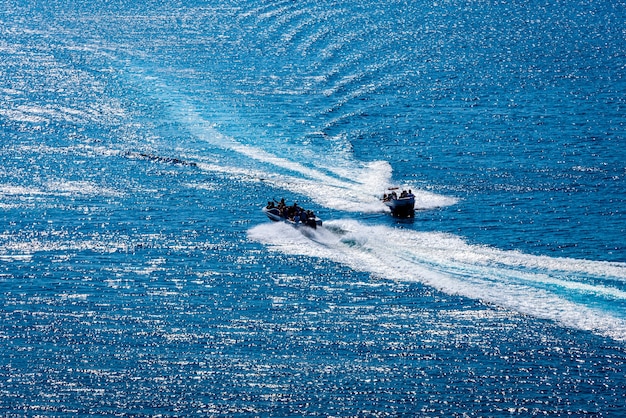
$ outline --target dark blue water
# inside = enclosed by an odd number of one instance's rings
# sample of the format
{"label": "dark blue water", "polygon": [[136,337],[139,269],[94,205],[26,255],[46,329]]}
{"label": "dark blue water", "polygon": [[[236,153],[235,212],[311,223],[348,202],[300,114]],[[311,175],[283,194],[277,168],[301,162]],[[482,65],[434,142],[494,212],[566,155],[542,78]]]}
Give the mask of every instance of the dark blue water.
{"label": "dark blue water", "polygon": [[[625,412],[626,258],[624,250],[626,183],[626,52],[624,3],[554,2],[220,2],[18,1],[0,5],[0,414],[4,416],[507,416],[564,415],[618,416]],[[310,232],[267,221],[260,209],[269,200],[283,197],[317,211],[325,227]],[[417,214],[411,221],[392,218],[378,199],[391,184],[414,190]]]}

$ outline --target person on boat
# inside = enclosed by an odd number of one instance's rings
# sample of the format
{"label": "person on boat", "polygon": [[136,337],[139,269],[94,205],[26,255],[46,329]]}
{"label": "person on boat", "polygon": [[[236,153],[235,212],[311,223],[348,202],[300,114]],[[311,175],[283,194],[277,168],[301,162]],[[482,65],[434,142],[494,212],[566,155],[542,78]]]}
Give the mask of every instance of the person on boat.
{"label": "person on boat", "polygon": [[271,209],[275,208],[275,206],[273,202],[272,201],[268,201],[268,203],[266,207],[266,209]]}
{"label": "person on boat", "polygon": [[298,204],[294,202],[294,203],[290,208],[290,217],[293,221],[297,217],[299,217],[299,214],[301,209],[298,205]]}
{"label": "person on boat", "polygon": [[284,217],[286,217],[286,206],[284,198],[282,198],[276,207],[278,207],[277,208],[279,212],[279,216]]}

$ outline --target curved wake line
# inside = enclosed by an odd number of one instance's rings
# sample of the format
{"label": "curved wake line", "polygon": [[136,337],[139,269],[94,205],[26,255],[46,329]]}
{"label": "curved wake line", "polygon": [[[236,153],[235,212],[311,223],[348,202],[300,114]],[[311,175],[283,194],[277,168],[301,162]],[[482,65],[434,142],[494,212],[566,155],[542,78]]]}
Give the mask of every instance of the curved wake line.
{"label": "curved wake line", "polygon": [[[256,165],[268,165],[276,169],[271,172],[255,168],[246,173],[246,169],[224,165],[196,163],[198,167],[206,171],[218,171],[252,179],[263,179],[277,187],[306,195],[324,207],[351,212],[382,212],[387,210],[378,197],[389,187],[393,170],[387,161],[377,161],[365,163],[347,159],[343,157],[337,159],[337,163],[341,167],[327,168],[312,168],[295,161],[275,155],[261,148],[244,144],[216,130],[213,124],[203,118],[196,108],[183,99],[179,99],[173,115],[192,135],[219,149],[225,150],[247,158]],[[416,200],[419,209],[428,209],[455,204],[457,199],[424,191],[415,190]]]}
{"label": "curved wake line", "polygon": [[[401,281],[417,281],[442,291],[484,301],[539,318],[552,320],[568,327],[590,331],[621,341],[626,341],[626,315],[624,308],[626,292],[605,283],[626,283],[626,264],[531,256],[516,252],[509,252],[465,243],[461,238],[446,234],[399,230],[383,226],[366,226],[355,220],[327,222],[327,228],[309,232],[309,237],[284,224],[263,225],[250,229],[249,237],[284,253],[326,258],[378,277]],[[227,159],[238,159],[234,165],[199,161],[196,165],[202,170],[221,173],[249,181],[266,182],[275,187],[305,195],[325,207],[352,212],[381,212],[386,210],[378,197],[390,184],[392,171],[388,162],[361,163],[343,155],[337,158],[337,168],[315,166],[314,162],[305,165],[292,159],[281,157],[258,146],[247,145],[218,131],[186,98],[155,78],[139,72],[140,82],[158,86],[156,95],[172,105],[172,119],[197,138],[226,154]],[[416,190],[418,208],[431,208],[455,204],[457,199]]]}
{"label": "curved wake line", "polygon": [[[288,170],[288,174],[276,171],[272,172],[255,170],[253,177],[269,181],[276,187],[304,194],[323,206],[336,209],[350,211],[373,211],[378,212],[384,210],[384,205],[378,201],[376,195],[378,190],[384,190],[391,176],[391,168],[387,162],[376,162],[368,164],[355,164],[352,168],[353,178],[343,177],[334,172],[335,176],[331,176],[320,170],[308,167],[294,161],[279,157],[260,148],[243,144],[219,132],[207,121],[200,116],[195,109],[188,106],[178,108],[185,115],[180,119],[190,121],[187,127],[193,135],[223,150],[232,151],[257,163],[268,164],[274,168]],[[199,164],[202,169],[209,171],[217,170],[241,175],[241,168],[235,167]],[[366,179],[361,183],[359,179]]]}
{"label": "curved wake line", "polygon": [[551,320],[567,327],[588,331],[620,341],[626,341],[626,291],[603,282],[626,283],[626,264],[536,256],[468,244],[460,238],[449,234],[400,230],[384,226],[367,226],[353,220],[327,221],[325,227],[311,233],[311,239],[289,226],[265,224],[252,228],[249,232],[249,238],[267,245],[272,249],[289,254],[326,258],[384,279],[419,282],[444,292],[479,300],[537,318]]}
{"label": "curved wake line", "polygon": [[[363,183],[349,183],[333,185],[321,182],[317,179],[306,178],[296,173],[290,175],[253,168],[246,168],[213,163],[196,163],[197,167],[207,172],[215,172],[225,174],[236,178],[241,181],[264,182],[278,189],[286,190],[306,196],[322,206],[328,208],[348,212],[373,213],[389,212],[389,210],[382,202],[377,195],[372,184],[377,184],[376,180],[370,178],[379,176],[378,172],[385,169],[388,164],[380,162],[361,166],[359,175]],[[435,209],[456,204],[458,199],[421,190],[413,190],[416,202],[416,209],[421,210]],[[376,187],[376,191],[385,190],[388,186]]]}
{"label": "curved wake line", "polygon": [[[282,157],[257,146],[248,145],[218,131],[213,123],[205,119],[197,108],[178,90],[172,88],[163,80],[140,67],[135,67],[129,74],[140,85],[148,86],[156,99],[168,103],[172,119],[196,138],[227,154],[228,159],[238,159],[234,165],[212,162],[203,162],[201,157],[195,156],[199,160],[192,163],[204,171],[218,172],[233,176],[241,180],[266,182],[275,187],[304,195],[324,207],[343,211],[367,213],[385,212],[389,209],[381,202],[380,198],[386,189],[391,185],[392,169],[387,161],[359,162],[344,153],[331,155],[333,162],[330,168],[328,163],[316,165],[315,161],[310,161],[305,165],[292,159]],[[412,188],[416,197],[416,209],[432,209],[456,204],[458,199]],[[306,153],[308,149],[301,149],[302,153]]]}

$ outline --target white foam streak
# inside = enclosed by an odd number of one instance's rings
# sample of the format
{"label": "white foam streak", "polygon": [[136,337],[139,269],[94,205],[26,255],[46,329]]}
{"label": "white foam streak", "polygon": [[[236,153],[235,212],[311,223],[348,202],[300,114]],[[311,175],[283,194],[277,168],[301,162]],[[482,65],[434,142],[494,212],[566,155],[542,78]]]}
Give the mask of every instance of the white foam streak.
{"label": "white foam streak", "polygon": [[198,167],[203,170],[221,173],[236,177],[241,181],[264,182],[275,188],[289,191],[302,195],[307,196],[313,201],[325,207],[346,211],[377,212],[385,211],[385,206],[375,196],[336,186],[324,185],[323,188],[317,180],[304,178],[300,176],[278,175],[272,172],[218,164],[198,163]]}
{"label": "white foam streak", "polygon": [[198,164],[201,168],[212,171],[229,172],[234,175],[247,177],[249,181],[262,179],[270,182],[276,187],[303,194],[325,207],[346,211],[377,212],[383,211],[384,207],[376,196],[373,188],[388,183],[391,170],[387,162],[377,162],[366,164],[353,163],[350,178],[341,176],[332,176],[319,169],[311,168],[285,158],[280,157],[260,148],[243,144],[219,132],[209,123],[201,118],[194,109],[188,107],[184,109],[185,115],[184,120],[193,121],[189,126],[191,133],[219,148],[235,152],[257,163],[269,164],[272,168],[288,170],[291,174],[272,172],[255,169],[244,169],[240,167],[219,166],[215,164]]}
{"label": "white foam streak", "polygon": [[[199,167],[207,171],[215,171],[230,174],[249,181],[263,181],[272,183],[275,187],[303,194],[324,207],[351,212],[382,212],[387,209],[380,201],[379,197],[390,183],[392,172],[391,166],[385,161],[379,161],[364,163],[348,158],[345,154],[325,156],[334,161],[332,167],[319,162],[311,161],[306,165],[292,159],[283,157],[260,147],[246,144],[218,131],[213,123],[205,119],[199,111],[184,97],[170,88],[167,84],[155,77],[148,76],[139,71],[135,74],[144,81],[150,80],[151,85],[157,85],[159,93],[170,103],[176,103],[171,107],[173,118],[183,125],[192,135],[218,149],[227,151],[236,157],[246,157],[246,162],[238,166],[198,163]],[[417,194],[420,208],[440,207],[449,204],[454,204],[457,200],[425,192]],[[301,150],[304,154],[308,150]]]}
{"label": "white foam streak", "polygon": [[353,220],[327,222],[325,228],[307,232],[309,237],[286,225],[263,225],[253,228],[249,233],[250,238],[268,245],[273,249],[289,254],[327,258],[346,265],[356,270],[368,272],[377,277],[400,281],[417,281],[444,292],[480,300],[538,318],[553,320],[567,327],[590,331],[621,341],[626,341],[626,313],[623,308],[626,302],[626,292],[601,280],[606,278],[609,283],[626,282],[626,264],[544,257],[540,257],[469,244],[458,237],[447,234],[396,229],[384,226],[368,226]]}
{"label": "white foam streak", "polygon": [[[192,134],[220,148],[235,152],[257,163],[267,164],[276,169],[286,169],[288,173],[245,168],[213,164],[199,164],[200,168],[210,171],[228,172],[237,176],[242,176],[250,180],[261,180],[271,182],[275,187],[306,195],[319,204],[325,207],[350,212],[384,212],[386,208],[379,199],[379,195],[389,185],[392,171],[388,162],[378,161],[369,163],[341,160],[341,169],[311,168],[285,158],[280,157],[260,148],[243,144],[218,132],[211,124],[202,120],[199,115],[191,116],[195,111],[188,108],[186,119],[193,120]],[[445,206],[456,203],[456,199],[428,192],[415,190],[419,210]]]}
{"label": "white foam streak", "polygon": [[124,194],[120,191],[99,185],[92,182],[86,181],[54,180],[50,180],[41,188],[29,187],[6,184],[0,184],[0,197],[5,196],[31,197],[38,196],[109,196],[118,197]]}

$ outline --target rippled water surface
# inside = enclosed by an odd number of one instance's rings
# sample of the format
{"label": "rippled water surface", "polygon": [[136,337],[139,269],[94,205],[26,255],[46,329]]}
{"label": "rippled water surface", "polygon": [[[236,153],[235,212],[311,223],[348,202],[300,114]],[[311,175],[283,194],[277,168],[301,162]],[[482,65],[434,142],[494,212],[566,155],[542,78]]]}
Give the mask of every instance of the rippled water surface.
{"label": "rippled water surface", "polygon": [[[191,416],[455,416],[568,415],[619,416],[625,409],[626,273],[624,204],[626,199],[625,110],[626,73],[625,4],[537,2],[289,2],[9,1],[0,6],[0,412],[7,416]],[[285,197],[317,212],[325,226],[314,231],[269,222],[260,209],[270,200]],[[391,184],[414,190],[417,210],[414,220],[393,219],[379,199]]]}

